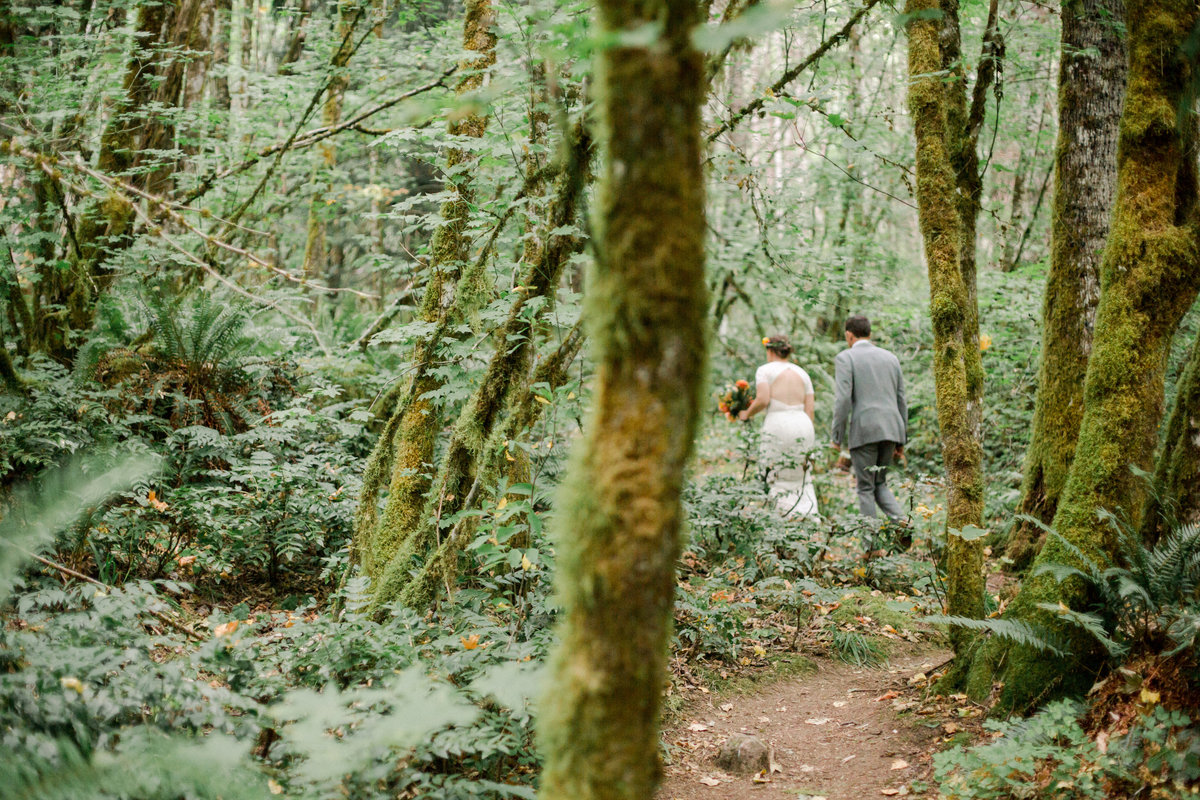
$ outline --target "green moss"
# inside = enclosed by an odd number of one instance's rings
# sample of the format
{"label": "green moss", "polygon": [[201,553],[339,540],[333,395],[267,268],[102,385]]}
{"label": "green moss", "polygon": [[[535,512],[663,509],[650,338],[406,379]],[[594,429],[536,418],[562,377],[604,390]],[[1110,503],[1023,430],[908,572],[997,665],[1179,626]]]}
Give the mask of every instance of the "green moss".
{"label": "green moss", "polygon": [[602,29],[611,32],[656,22],[663,25],[663,39],[654,46],[607,48],[598,54],[598,100],[609,157],[596,203],[595,232],[601,254],[587,291],[586,314],[598,365],[593,406],[584,438],[575,448],[556,508],[555,523],[559,544],[557,586],[562,604],[560,642],[551,659],[551,680],[539,717],[539,746],[546,758],[540,797],[556,800],[641,800],[652,797],[659,778],[658,729],[675,583],[674,566],[680,547],[680,492],[696,426],[706,353],[703,192],[699,128],[704,60],[689,44],[698,6],[685,0],[601,0],[597,7]]}
{"label": "green moss", "polygon": [[[1163,379],[1166,357],[1176,325],[1200,290],[1200,272],[1194,268],[1200,253],[1194,228],[1176,225],[1196,208],[1195,118],[1172,115],[1172,129],[1147,121],[1164,102],[1172,108],[1182,108],[1191,67],[1182,56],[1182,41],[1200,20],[1200,9],[1182,0],[1161,0],[1129,5],[1130,76],[1127,101],[1121,123],[1117,196],[1110,236],[1101,271],[1102,287],[1092,352],[1088,365],[1077,450],[1052,524],[1061,537],[1098,562],[1116,556],[1115,535],[1098,510],[1122,514],[1137,524],[1142,505],[1142,484],[1128,467],[1149,468],[1163,411]],[[1055,694],[1084,690],[1099,662],[1096,646],[1037,605],[1041,602],[1085,609],[1089,599],[1077,582],[1057,583],[1043,573],[1024,582],[1007,614],[1045,626],[1072,643],[1071,655],[1063,660],[997,640],[989,640],[972,659],[970,684],[977,692],[991,679],[1002,683],[999,709],[1024,711]],[[1070,549],[1052,537],[1034,562],[1076,565]]]}

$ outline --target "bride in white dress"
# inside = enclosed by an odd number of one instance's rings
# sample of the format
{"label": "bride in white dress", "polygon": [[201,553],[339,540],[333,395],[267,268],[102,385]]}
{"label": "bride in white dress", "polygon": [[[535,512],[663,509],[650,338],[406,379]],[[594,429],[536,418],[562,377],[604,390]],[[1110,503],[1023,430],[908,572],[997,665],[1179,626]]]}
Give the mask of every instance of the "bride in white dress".
{"label": "bride in white dress", "polygon": [[761,411],[766,411],[760,447],[761,464],[766,468],[769,496],[778,511],[786,518],[818,517],[817,501],[808,466],[810,453],[815,449],[814,413],[815,395],[811,379],[805,370],[788,360],[791,354],[790,343],[786,336],[777,335],[762,340],[767,354],[767,363],[759,367],[756,373],[756,397],[750,406],[739,414],[740,419],[747,420]]}

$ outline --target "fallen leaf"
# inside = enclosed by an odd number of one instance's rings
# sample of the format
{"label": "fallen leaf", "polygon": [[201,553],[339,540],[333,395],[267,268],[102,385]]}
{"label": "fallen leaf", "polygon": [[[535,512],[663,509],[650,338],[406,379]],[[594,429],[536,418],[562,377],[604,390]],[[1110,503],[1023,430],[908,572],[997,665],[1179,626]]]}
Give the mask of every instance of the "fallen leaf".
{"label": "fallen leaf", "polygon": [[826,724],[832,720],[829,718],[812,718],[805,720],[806,724],[815,725],[822,725]]}
{"label": "fallen leaf", "polygon": [[83,695],[84,691],[84,687],[81,681],[74,677],[64,677],[60,679],[60,685],[65,689],[75,691],[78,695]]}
{"label": "fallen leaf", "polygon": [[874,699],[877,702],[893,699],[899,696],[898,692],[894,691],[890,691]]}
{"label": "fallen leaf", "polygon": [[693,723],[689,726],[689,730],[695,732],[700,732],[709,730],[709,726],[701,723]]}
{"label": "fallen leaf", "polygon": [[895,796],[900,794],[900,789],[887,788],[889,789],[882,789],[881,794],[888,796]]}
{"label": "fallen leaf", "polygon": [[268,779],[268,787],[271,794],[276,795],[282,794],[284,790],[283,789],[282,785],[273,779]]}
{"label": "fallen leaf", "polygon": [[1140,692],[1140,701],[1149,704],[1157,704],[1160,700],[1161,696],[1159,692],[1149,690],[1143,687]]}
{"label": "fallen leaf", "polygon": [[902,759],[897,759],[892,762],[890,769],[893,770],[901,770],[908,769],[910,765],[908,762]]}
{"label": "fallen leaf", "polygon": [[713,787],[720,785],[721,781],[712,777],[706,776],[699,779],[702,784]]}
{"label": "fallen leaf", "polygon": [[227,635],[235,631],[239,625],[239,620],[234,620],[218,625],[214,630],[214,636],[221,637]]}
{"label": "fallen leaf", "polygon": [[751,778],[753,783],[763,784],[771,782],[771,780],[768,776],[766,770],[761,770]]}
{"label": "fallen leaf", "polygon": [[460,640],[463,650],[473,650],[479,647],[479,634],[473,634],[469,637],[460,637]]}
{"label": "fallen leaf", "polygon": [[721,711],[730,712],[734,709],[734,705],[731,703],[725,703],[720,706]]}
{"label": "fallen leaf", "polygon": [[840,708],[847,705],[847,701],[835,701],[832,705],[836,708]]}
{"label": "fallen leaf", "polygon": [[178,564],[181,566],[186,566],[190,565],[196,561],[197,556],[193,555],[189,555],[187,556],[183,556],[178,559]]}
{"label": "fallen leaf", "polygon": [[956,723],[952,722],[948,722],[943,725],[944,731],[948,734],[953,734],[957,732],[959,728]]}

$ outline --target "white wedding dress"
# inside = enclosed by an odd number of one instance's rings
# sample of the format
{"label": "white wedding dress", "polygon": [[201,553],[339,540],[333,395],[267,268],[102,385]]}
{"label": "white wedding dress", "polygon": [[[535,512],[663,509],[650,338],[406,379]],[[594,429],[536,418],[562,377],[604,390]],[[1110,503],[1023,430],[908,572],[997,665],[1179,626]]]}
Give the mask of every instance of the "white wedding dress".
{"label": "white wedding dress", "polygon": [[[819,518],[816,494],[809,469],[810,455],[815,447],[815,432],[812,420],[805,411],[803,402],[789,405],[772,397],[766,411],[760,444],[760,463],[767,471],[768,497],[776,509],[785,519]],[[793,363],[780,361],[767,363],[758,369],[755,382],[770,385],[787,370],[793,370],[803,378],[808,394],[812,394],[811,379],[803,369]]]}

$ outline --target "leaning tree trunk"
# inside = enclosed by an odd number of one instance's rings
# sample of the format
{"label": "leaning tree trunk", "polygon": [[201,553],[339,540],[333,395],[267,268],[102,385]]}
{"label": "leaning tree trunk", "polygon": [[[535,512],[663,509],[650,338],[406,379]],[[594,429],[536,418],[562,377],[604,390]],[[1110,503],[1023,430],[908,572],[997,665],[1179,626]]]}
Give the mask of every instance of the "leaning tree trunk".
{"label": "leaning tree trunk", "polygon": [[[983,494],[981,427],[983,372],[980,358],[975,256],[975,225],[980,206],[981,175],[976,150],[987,91],[995,76],[1002,48],[996,28],[996,2],[992,2],[972,102],[968,108],[965,76],[961,67],[961,47],[957,0],[909,0],[906,11],[912,21],[908,24],[910,89],[908,101],[916,138],[917,200],[931,294],[936,405],[945,467],[949,484],[947,524],[947,612],[957,616],[982,617],[983,608],[983,556],[981,539],[955,533],[982,524]],[[952,638],[957,653],[970,641],[968,634],[956,630]]]}
{"label": "leaning tree trunk", "polygon": [[[1020,512],[1048,525],[1052,521],[1073,459],[1083,408],[1083,389],[1100,291],[1099,275],[1116,181],[1117,134],[1125,85],[1126,59],[1123,36],[1114,22],[1124,15],[1124,0],[1082,0],[1062,5],[1062,51],[1059,76],[1059,126],[1052,222],[1050,272],[1044,297],[1042,350],[1031,439],[1026,453]],[[1038,526],[1026,522],[1015,525],[1006,552],[1016,568],[1024,569],[1040,547]]]}
{"label": "leaning tree trunk", "polygon": [[[1084,389],[1084,410],[1074,459],[1052,525],[1060,536],[1088,557],[1101,563],[1118,558],[1117,535],[1100,510],[1127,517],[1136,530],[1146,491],[1129,465],[1150,470],[1164,404],[1164,375],[1172,338],[1181,318],[1200,290],[1200,253],[1197,212],[1196,121],[1192,91],[1196,70],[1184,48],[1200,17],[1196,4],[1187,0],[1150,0],[1128,6],[1129,82],[1119,130],[1117,192],[1110,233],[1101,268],[1101,294]],[[1010,608],[1008,616],[1041,625],[1070,639],[1074,653],[1063,660],[995,638],[983,642],[973,658],[968,689],[976,698],[989,694],[996,680],[1003,683],[999,708],[1023,711],[1059,692],[1085,690],[1100,662],[1094,641],[1078,635],[1039,603],[1085,610],[1091,598],[1079,581],[1057,582],[1045,572],[1026,579]],[[1054,563],[1080,566],[1070,547],[1051,536],[1034,562],[1034,567]]]}
{"label": "leaning tree trunk", "polygon": [[[420,609],[430,605],[439,587],[453,583],[458,556],[472,528],[467,520],[460,521],[447,536],[438,536],[440,522],[472,507],[478,498],[489,496],[493,484],[482,484],[487,470],[480,470],[487,447],[506,409],[527,380],[536,345],[536,330],[545,312],[545,305],[531,314],[529,304],[552,300],[567,261],[582,243],[575,236],[551,233],[539,251],[539,259],[529,264],[504,324],[495,334],[497,345],[480,384],[459,415],[417,528],[396,551],[375,590],[375,603],[387,603],[399,597],[409,607]],[[548,221],[550,231],[568,228],[576,221],[577,207],[586,184],[592,146],[587,129],[581,122],[572,133]],[[412,562],[419,557],[426,561],[414,577],[409,578]]]}
{"label": "leaning tree trunk", "polygon": [[[584,438],[577,447],[556,511],[559,538],[557,587],[563,606],[559,643],[552,658],[551,685],[542,704],[539,731],[546,759],[540,795],[554,800],[643,799],[652,797],[660,776],[658,729],[675,583],[674,565],[680,550],[680,493],[696,425],[706,354],[703,178],[699,129],[705,62],[689,41],[699,6],[689,0],[598,0],[599,25],[615,43],[599,53],[599,103],[607,157],[596,217],[599,257],[587,293],[587,312],[597,364],[595,406]],[[619,33],[660,26],[661,38],[648,45],[620,44]]]}
{"label": "leaning tree trunk", "polygon": [[[441,387],[441,381],[430,369],[450,319],[465,305],[480,299],[474,286],[458,287],[470,246],[465,234],[472,200],[468,174],[459,172],[454,179],[451,198],[441,206],[441,223],[432,240],[428,280],[419,313],[420,320],[434,325],[434,333],[417,341],[412,357],[414,375],[367,463],[355,525],[354,550],[367,575],[375,581],[420,522],[425,499],[430,489],[436,439],[442,418],[427,395]],[[460,96],[477,90],[486,83],[488,71],[495,62],[494,12],[490,0],[467,0],[463,32],[464,48],[478,54],[461,65],[466,73],[455,89]],[[482,139],[488,117],[469,113],[451,124],[450,133]],[[447,173],[454,175],[471,155],[454,147],[447,154]],[[385,482],[390,482],[382,520],[378,520],[377,500]]]}
{"label": "leaning tree trunk", "polygon": [[1150,499],[1143,517],[1142,535],[1145,540],[1152,543],[1169,531],[1172,525],[1200,524],[1200,333],[1192,345],[1189,359],[1179,380],[1172,412],[1167,425],[1166,435],[1155,472],[1156,495]]}

